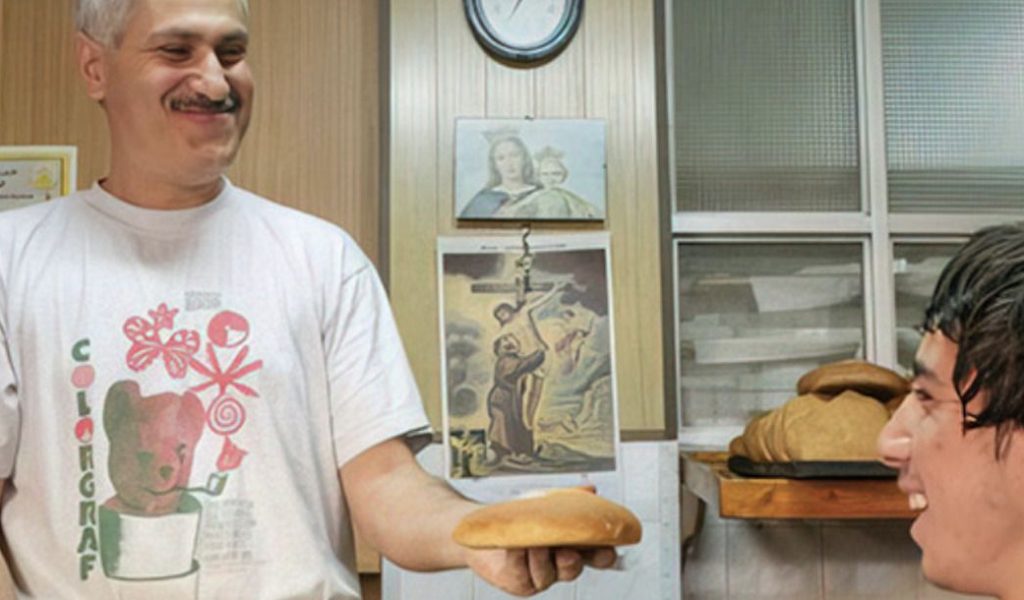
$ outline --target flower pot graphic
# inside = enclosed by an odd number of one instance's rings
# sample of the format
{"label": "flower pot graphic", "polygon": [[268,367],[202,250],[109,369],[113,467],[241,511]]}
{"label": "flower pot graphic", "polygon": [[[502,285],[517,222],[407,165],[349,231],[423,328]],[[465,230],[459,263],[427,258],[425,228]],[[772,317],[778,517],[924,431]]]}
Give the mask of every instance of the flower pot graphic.
{"label": "flower pot graphic", "polygon": [[185,577],[195,573],[199,568],[194,558],[201,518],[201,505],[191,494],[183,494],[177,512],[157,516],[137,515],[118,512],[106,506],[101,507],[99,513],[100,519],[101,557],[103,569],[107,577],[128,580],[146,580]]}

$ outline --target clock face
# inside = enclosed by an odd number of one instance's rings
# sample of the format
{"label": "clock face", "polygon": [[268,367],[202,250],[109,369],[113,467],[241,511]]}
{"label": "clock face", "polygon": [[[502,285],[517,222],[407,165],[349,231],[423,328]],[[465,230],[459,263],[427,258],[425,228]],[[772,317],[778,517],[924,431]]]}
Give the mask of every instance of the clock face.
{"label": "clock face", "polygon": [[568,0],[480,0],[480,7],[490,29],[496,38],[511,46],[526,48],[538,46],[547,40],[559,30],[569,4]]}
{"label": "clock face", "polygon": [[500,58],[518,62],[528,62],[542,60],[559,52],[568,42],[577,28],[582,17],[583,0],[464,0],[467,17],[476,37],[485,48]]}

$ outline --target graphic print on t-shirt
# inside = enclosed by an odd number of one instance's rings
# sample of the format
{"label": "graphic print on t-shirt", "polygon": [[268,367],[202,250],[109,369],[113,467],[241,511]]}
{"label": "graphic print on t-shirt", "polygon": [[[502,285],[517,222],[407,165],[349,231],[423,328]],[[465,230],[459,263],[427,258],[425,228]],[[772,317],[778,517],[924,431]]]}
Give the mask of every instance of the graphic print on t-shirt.
{"label": "graphic print on t-shirt", "polygon": [[[108,475],[115,494],[108,498],[99,498],[99,550],[103,573],[109,578],[128,581],[194,579],[201,567],[195,556],[203,507],[202,496],[217,497],[224,491],[230,473],[241,466],[247,452],[231,439],[246,423],[247,412],[244,400],[260,396],[247,377],[263,368],[263,361],[249,359],[249,322],[240,313],[221,309],[205,325],[205,342],[199,330],[174,327],[180,309],[161,304],[143,316],[129,316],[121,329],[128,346],[125,358],[128,374],[116,376],[103,397],[103,430],[109,442]],[[215,460],[196,457],[197,446],[210,436],[220,436],[220,452]],[[83,564],[80,575],[83,580],[90,574]],[[82,519],[83,540],[88,519]],[[191,480],[202,484],[190,487]]]}

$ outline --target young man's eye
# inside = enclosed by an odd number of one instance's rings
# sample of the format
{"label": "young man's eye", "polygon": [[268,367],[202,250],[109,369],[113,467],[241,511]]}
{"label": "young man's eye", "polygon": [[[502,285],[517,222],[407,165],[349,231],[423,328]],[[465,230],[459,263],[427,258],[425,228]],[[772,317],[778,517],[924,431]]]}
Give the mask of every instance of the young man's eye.
{"label": "young man's eye", "polygon": [[927,402],[932,400],[932,398],[925,390],[918,388],[912,388],[911,393],[918,401],[923,402]]}

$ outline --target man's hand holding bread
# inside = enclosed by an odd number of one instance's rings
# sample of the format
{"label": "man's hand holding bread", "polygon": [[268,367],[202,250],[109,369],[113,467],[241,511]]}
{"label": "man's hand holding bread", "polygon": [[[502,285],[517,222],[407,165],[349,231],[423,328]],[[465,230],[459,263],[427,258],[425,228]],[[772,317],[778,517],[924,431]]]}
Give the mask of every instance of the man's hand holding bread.
{"label": "man's hand holding bread", "polygon": [[569,488],[552,490],[538,496],[523,498],[482,507],[463,518],[453,531],[453,539],[467,550],[467,564],[479,575],[493,585],[514,595],[527,596],[543,591],[558,581],[570,581],[578,577],[584,567],[609,568],[616,563],[616,546],[640,542],[642,530],[639,520],[627,509],[594,494],[593,489]]}

